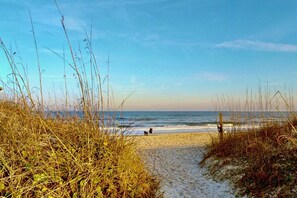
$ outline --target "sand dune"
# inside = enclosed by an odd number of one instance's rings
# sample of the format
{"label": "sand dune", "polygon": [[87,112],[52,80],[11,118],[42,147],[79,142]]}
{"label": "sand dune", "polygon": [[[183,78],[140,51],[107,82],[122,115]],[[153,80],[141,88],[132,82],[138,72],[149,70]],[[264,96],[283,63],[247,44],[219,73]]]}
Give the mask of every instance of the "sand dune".
{"label": "sand dune", "polygon": [[211,135],[217,135],[213,133],[183,133],[181,134],[162,134],[146,136],[140,136],[135,138],[139,150],[149,169],[154,173],[158,175],[162,178],[162,189],[166,198],[185,197],[229,197],[235,197],[232,193],[230,186],[225,182],[217,182],[206,176],[206,170],[200,167],[199,164],[205,151],[204,146],[211,141]]}

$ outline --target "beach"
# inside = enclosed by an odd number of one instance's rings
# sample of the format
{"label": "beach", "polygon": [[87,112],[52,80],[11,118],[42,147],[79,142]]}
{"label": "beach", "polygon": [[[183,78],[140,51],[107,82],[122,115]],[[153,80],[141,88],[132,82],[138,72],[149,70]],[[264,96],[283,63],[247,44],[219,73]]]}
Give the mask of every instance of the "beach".
{"label": "beach", "polygon": [[232,192],[231,188],[227,182],[220,182],[212,180],[207,174],[207,170],[199,166],[199,162],[202,160],[206,145],[211,142],[211,137],[216,137],[217,133],[187,133],[165,134],[151,134],[148,136],[136,136],[135,140],[138,150],[146,164],[147,168],[154,174],[158,175],[161,179],[161,189],[164,193],[164,198],[187,197],[235,197]]}

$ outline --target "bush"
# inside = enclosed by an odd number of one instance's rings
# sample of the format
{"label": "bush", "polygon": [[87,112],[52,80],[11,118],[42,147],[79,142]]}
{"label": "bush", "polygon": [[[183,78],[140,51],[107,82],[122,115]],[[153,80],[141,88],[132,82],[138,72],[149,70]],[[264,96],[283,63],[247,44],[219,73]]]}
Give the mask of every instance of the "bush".
{"label": "bush", "polygon": [[53,197],[91,197],[95,196],[102,197],[154,197],[158,196],[159,183],[157,179],[149,174],[145,169],[144,165],[135,151],[134,146],[129,138],[121,135],[113,135],[101,132],[99,128],[88,122],[83,120],[76,120],[70,117],[64,118],[59,117],[53,118],[47,118],[36,112],[25,108],[21,105],[5,101],[0,101],[0,137],[1,141],[0,160],[0,195],[11,197],[40,197],[44,196]]}
{"label": "bush", "polygon": [[[297,178],[296,174],[297,170],[297,133],[293,131],[293,125],[288,123],[274,123],[262,127],[258,129],[251,129],[247,131],[235,132],[226,134],[223,140],[221,141],[214,139],[211,145],[209,146],[203,162],[207,159],[213,157],[221,160],[228,159],[228,164],[239,166],[236,177],[240,176],[235,185],[240,190],[242,195],[247,194],[251,196],[281,196],[288,197],[297,196]],[[295,120],[289,123],[297,123]]]}

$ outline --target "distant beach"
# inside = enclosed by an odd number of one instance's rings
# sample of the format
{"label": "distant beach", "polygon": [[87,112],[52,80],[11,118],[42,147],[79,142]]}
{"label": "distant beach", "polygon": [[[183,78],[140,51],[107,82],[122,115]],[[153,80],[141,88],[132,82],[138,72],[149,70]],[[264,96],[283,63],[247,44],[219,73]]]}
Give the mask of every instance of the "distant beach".
{"label": "distant beach", "polygon": [[[215,111],[123,111],[115,112],[111,111],[109,112],[103,111],[105,112],[96,112],[103,118],[105,129],[111,132],[116,132],[120,131],[129,135],[143,135],[143,132],[152,128],[154,134],[166,134],[208,132],[217,132],[218,116],[219,112]],[[235,128],[242,128],[246,129],[252,127],[257,127],[261,124],[277,120],[279,121],[284,120],[284,115],[288,115],[288,112],[255,112],[233,111],[235,112],[227,111],[223,111],[224,131],[228,132]],[[83,118],[83,111],[70,111],[66,114]],[[65,112],[54,111],[52,112],[48,112],[48,115],[55,116],[57,115],[64,116]]]}
{"label": "distant beach", "polygon": [[182,133],[195,132],[215,132],[217,129],[217,113],[212,111],[137,111],[131,112],[127,111],[122,113],[120,118],[119,115],[116,120],[118,125],[130,126],[132,127],[126,128],[128,133],[135,134],[143,134],[143,131],[145,131],[152,127],[155,133],[159,134],[168,133],[177,133],[184,132]]}
{"label": "distant beach", "polygon": [[149,170],[153,173],[159,175],[162,181],[161,183],[165,198],[186,197],[231,197],[235,197],[232,193],[231,188],[227,182],[217,182],[207,176],[206,175],[206,169],[200,167],[199,163],[202,159],[205,148],[206,145],[211,142],[211,137],[216,137],[217,133],[206,133],[201,132],[197,133],[186,133],[164,134],[155,134],[147,136],[134,136],[137,147],[145,162]]}
{"label": "distant beach", "polygon": [[[109,115],[113,115],[113,125],[116,129],[121,128],[126,134],[139,135],[143,135],[143,132],[149,130],[149,128],[153,128],[154,134],[164,134],[208,132],[217,132],[218,116],[219,112],[215,111],[124,111],[122,112],[112,113]],[[283,114],[288,114],[285,112],[237,112],[226,111],[221,113],[223,113],[224,131],[231,131],[233,127],[244,128],[256,127],[260,124],[278,119],[279,120],[283,119]]]}

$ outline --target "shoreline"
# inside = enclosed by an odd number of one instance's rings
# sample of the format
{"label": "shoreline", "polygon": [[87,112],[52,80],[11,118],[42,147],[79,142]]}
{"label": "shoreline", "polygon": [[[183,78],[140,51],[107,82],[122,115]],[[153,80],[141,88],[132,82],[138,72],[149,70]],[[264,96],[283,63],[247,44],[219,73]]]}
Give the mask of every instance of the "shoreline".
{"label": "shoreline", "polygon": [[[167,132],[169,131],[164,132],[156,131],[158,132],[153,131],[153,133],[148,135],[148,136],[145,137],[152,136],[157,136],[161,135],[159,136],[166,135],[174,135],[189,134],[187,135],[192,134],[214,134],[212,135],[218,134],[218,131],[216,130],[207,131],[203,130],[205,131],[173,131]],[[144,136],[143,130],[142,132],[134,133],[127,133],[127,135],[134,137]]]}

